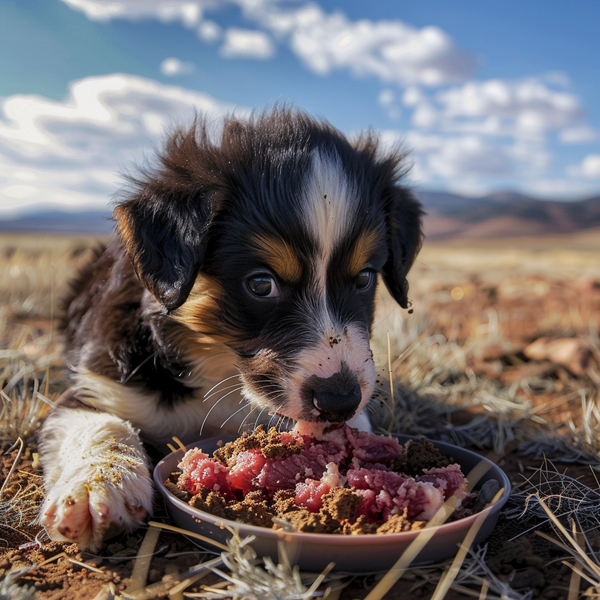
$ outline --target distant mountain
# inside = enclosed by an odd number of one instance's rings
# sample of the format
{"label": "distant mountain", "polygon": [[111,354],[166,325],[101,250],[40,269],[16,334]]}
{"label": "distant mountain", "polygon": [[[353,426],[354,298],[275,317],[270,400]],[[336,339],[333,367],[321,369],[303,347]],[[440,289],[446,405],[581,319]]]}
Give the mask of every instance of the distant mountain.
{"label": "distant mountain", "polygon": [[[416,195],[424,205],[427,214],[423,222],[427,240],[440,240],[456,238],[473,239],[547,235],[568,233],[600,227],[600,196],[581,201],[567,202],[537,200],[523,195],[509,192],[501,192],[477,198],[442,192],[418,191]],[[31,213],[18,218],[2,220],[0,212],[0,231],[54,233],[74,233],[96,235],[110,235],[115,227],[109,212],[98,211],[78,213],[48,211],[35,214]]]}
{"label": "distant mountain", "polygon": [[75,213],[62,212],[57,210],[26,214],[20,217],[5,219],[0,218],[0,231],[54,233],[74,233],[96,235],[110,235],[115,227],[111,217],[111,213],[107,211],[91,211]]}
{"label": "distant mountain", "polygon": [[515,193],[498,193],[479,198],[465,198],[449,194],[427,192],[417,194],[427,212],[424,222],[426,237],[430,240],[455,238],[459,237],[468,239],[498,237],[531,236],[572,233],[576,231],[600,227],[600,196],[581,201],[567,202],[538,200]]}

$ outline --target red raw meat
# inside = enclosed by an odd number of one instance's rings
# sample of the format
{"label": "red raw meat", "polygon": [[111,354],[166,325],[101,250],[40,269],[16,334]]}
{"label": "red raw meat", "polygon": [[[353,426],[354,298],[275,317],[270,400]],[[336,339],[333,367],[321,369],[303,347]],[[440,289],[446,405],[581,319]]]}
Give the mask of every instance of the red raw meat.
{"label": "red raw meat", "polygon": [[259,475],[267,461],[259,449],[244,451],[238,455],[235,463],[231,468],[227,477],[228,482],[232,489],[239,489],[245,494],[257,488],[255,480]]}
{"label": "red raw meat", "polygon": [[359,469],[351,469],[347,471],[348,486],[359,489],[371,489],[375,491],[383,490],[395,496],[399,488],[406,478],[400,474],[392,471],[387,471],[379,469],[372,469],[363,468]]}
{"label": "red raw meat", "polygon": [[320,480],[310,479],[306,479],[304,483],[297,483],[295,487],[296,494],[295,501],[297,505],[306,507],[310,512],[318,512],[321,508],[323,504],[322,497],[335,487],[344,485],[344,479],[339,473],[338,466],[334,463],[329,463]]}
{"label": "red raw meat", "polygon": [[179,485],[190,494],[194,495],[200,492],[203,486],[215,491],[225,494],[229,492],[229,485],[227,479],[229,469],[224,465],[213,459],[206,454],[197,449],[192,449],[185,454],[178,466],[182,471],[179,481]]}
{"label": "red raw meat", "polygon": [[408,519],[430,520],[448,498],[454,494],[461,500],[466,497],[467,482],[458,465],[424,470],[423,474],[413,478],[391,470],[396,458],[403,453],[403,448],[394,438],[374,435],[356,430],[345,425],[325,434],[321,441],[305,435],[286,433],[280,434],[279,443],[285,445],[298,444],[302,449],[283,456],[265,457],[261,449],[244,450],[229,461],[230,468],[196,449],[188,451],[179,465],[182,472],[179,481],[180,486],[191,494],[197,494],[204,485],[213,490],[238,497],[254,490],[260,490],[270,499],[277,490],[288,489],[295,491],[295,503],[317,513],[323,505],[322,497],[335,487],[348,487],[362,498],[354,516],[365,515],[374,522],[385,522],[390,515],[407,513]]}
{"label": "red raw meat", "polygon": [[424,471],[424,475],[416,477],[416,481],[421,482],[430,482],[441,491],[446,499],[458,492],[460,494],[464,494],[467,481],[459,466],[455,464],[452,464],[444,468],[432,468]]}

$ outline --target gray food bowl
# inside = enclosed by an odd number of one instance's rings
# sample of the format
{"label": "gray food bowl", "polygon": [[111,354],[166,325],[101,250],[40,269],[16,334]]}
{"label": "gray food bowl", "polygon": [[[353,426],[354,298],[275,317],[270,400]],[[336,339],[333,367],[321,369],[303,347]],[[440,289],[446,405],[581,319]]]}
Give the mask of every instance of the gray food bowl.
{"label": "gray food bowl", "polygon": [[[389,570],[404,552],[413,553],[423,538],[411,545],[419,535],[430,538],[412,560],[412,564],[427,564],[444,560],[455,555],[459,546],[476,520],[482,521],[474,541],[474,545],[481,543],[491,532],[497,522],[500,511],[510,495],[511,487],[508,477],[498,466],[482,456],[454,445],[431,440],[433,444],[446,456],[452,456],[467,475],[476,467],[479,474],[478,483],[473,487],[476,492],[487,480],[497,480],[504,491],[496,503],[471,516],[448,523],[418,531],[383,534],[353,535],[303,533],[291,533],[249,525],[220,518],[192,507],[169,492],[163,484],[176,469],[183,454],[181,450],[170,454],[158,463],[154,471],[154,479],[165,500],[169,514],[177,526],[202,535],[224,545],[231,536],[228,527],[238,531],[241,538],[255,536],[252,546],[259,556],[269,556],[278,561],[278,542],[284,541],[287,554],[292,565],[296,564],[304,571],[320,572],[332,561],[336,570],[362,573]],[[188,448],[198,447],[210,455],[217,447],[217,442],[232,439],[227,437],[209,439],[190,444]],[[403,445],[411,436],[397,436]]]}

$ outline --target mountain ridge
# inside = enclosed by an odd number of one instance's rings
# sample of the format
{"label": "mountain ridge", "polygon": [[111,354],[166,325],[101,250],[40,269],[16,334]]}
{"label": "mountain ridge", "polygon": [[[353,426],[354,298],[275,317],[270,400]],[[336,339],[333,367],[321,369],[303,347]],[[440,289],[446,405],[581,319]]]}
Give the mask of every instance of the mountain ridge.
{"label": "mountain ridge", "polygon": [[[426,212],[424,219],[424,228],[427,240],[439,240],[459,238],[470,239],[566,234],[600,227],[600,195],[576,201],[540,200],[512,192],[499,192],[476,198],[449,193],[420,190],[414,193],[423,204]],[[38,211],[11,218],[2,218],[0,212],[0,232],[60,233],[71,234],[110,235],[114,229],[114,222],[109,211],[96,210],[74,213],[57,210]]]}

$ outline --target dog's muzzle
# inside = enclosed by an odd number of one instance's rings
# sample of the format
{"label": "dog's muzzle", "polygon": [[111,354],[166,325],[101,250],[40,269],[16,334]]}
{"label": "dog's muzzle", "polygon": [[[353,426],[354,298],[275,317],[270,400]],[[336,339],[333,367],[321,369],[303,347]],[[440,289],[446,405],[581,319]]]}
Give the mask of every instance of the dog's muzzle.
{"label": "dog's muzzle", "polygon": [[314,415],[320,421],[333,423],[346,421],[354,415],[362,400],[362,391],[357,377],[351,372],[347,366],[343,365],[341,370],[328,378],[322,378],[315,375],[308,378],[302,388],[302,397],[307,411]]}

